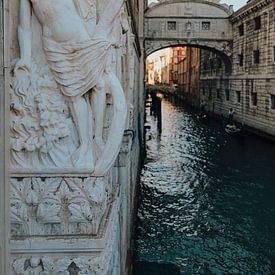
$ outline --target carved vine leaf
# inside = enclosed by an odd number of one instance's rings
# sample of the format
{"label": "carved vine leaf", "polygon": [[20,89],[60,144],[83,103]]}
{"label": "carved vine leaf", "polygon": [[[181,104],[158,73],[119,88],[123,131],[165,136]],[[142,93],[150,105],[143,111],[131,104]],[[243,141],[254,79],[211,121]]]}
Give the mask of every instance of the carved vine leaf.
{"label": "carved vine leaf", "polygon": [[62,180],[62,181],[58,190],[56,193],[57,196],[62,200],[62,199],[66,199],[70,194],[71,191],[70,190],[66,182],[64,181],[66,180]]}
{"label": "carved vine leaf", "polygon": [[15,223],[24,223],[28,221],[28,209],[26,204],[24,203],[25,199],[23,195],[24,189],[24,182],[22,181],[18,181],[14,179],[11,179],[11,221]]}
{"label": "carved vine leaf", "polygon": [[58,199],[54,197],[46,197],[39,205],[37,211],[37,219],[42,222],[60,222],[61,220],[60,216],[59,215],[61,211],[62,207],[60,202],[59,199]]}
{"label": "carved vine leaf", "polygon": [[39,221],[46,222],[60,222],[60,218],[59,215],[62,208],[62,204],[61,200],[57,195],[56,197],[55,193],[60,185],[61,180],[57,178],[49,178],[44,182],[37,180],[35,185],[36,187],[36,191],[38,188],[41,195],[41,201],[39,205],[38,206],[37,213],[37,217]]}
{"label": "carved vine leaf", "polygon": [[[68,207],[71,213],[70,221],[71,220],[80,221],[84,222],[91,221],[92,219],[92,215],[90,206],[88,202],[87,201],[83,201],[81,202],[78,200],[74,200],[75,203],[71,203]],[[79,204],[76,203],[80,202],[79,203]]]}
{"label": "carved vine leaf", "polygon": [[15,275],[22,275],[24,271],[25,265],[25,263],[27,259],[26,258],[23,258],[19,259],[13,262],[13,269],[15,273]]}
{"label": "carved vine leaf", "polygon": [[42,259],[44,270],[49,272],[53,272],[54,270],[54,265],[55,265],[53,260],[52,259],[47,257],[43,257]]}
{"label": "carved vine leaf", "polygon": [[82,273],[85,271],[90,269],[91,268],[89,264],[89,260],[88,258],[81,257],[77,258],[76,258],[73,260],[76,265],[76,266],[83,272],[79,274],[88,274],[86,273]]}
{"label": "carved vine leaf", "polygon": [[63,275],[69,275],[68,268],[72,261],[71,260],[67,258],[56,261],[56,262],[52,259],[47,257],[43,257],[42,260],[44,270],[48,272],[48,274],[53,275],[58,275],[56,274]]}
{"label": "carved vine leaf", "polygon": [[72,262],[72,260],[67,258],[63,259],[57,261],[55,271],[57,273],[53,273],[56,274],[65,275],[69,275],[69,272],[67,271],[69,266]]}
{"label": "carved vine leaf", "polygon": [[55,193],[58,189],[60,185],[62,180],[59,178],[48,178],[45,183],[45,188],[44,193],[47,194],[51,194]]}

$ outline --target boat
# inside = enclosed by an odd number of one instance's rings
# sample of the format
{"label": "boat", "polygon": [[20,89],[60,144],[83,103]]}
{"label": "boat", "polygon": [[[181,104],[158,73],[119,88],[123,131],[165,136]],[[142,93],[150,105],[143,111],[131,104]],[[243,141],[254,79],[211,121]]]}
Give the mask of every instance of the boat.
{"label": "boat", "polygon": [[202,113],[198,115],[197,114],[197,119],[204,121],[208,119],[208,118],[207,114],[203,113]]}
{"label": "boat", "polygon": [[234,124],[227,124],[225,127],[225,132],[231,135],[237,135],[241,133],[242,132],[242,128],[238,127]]}

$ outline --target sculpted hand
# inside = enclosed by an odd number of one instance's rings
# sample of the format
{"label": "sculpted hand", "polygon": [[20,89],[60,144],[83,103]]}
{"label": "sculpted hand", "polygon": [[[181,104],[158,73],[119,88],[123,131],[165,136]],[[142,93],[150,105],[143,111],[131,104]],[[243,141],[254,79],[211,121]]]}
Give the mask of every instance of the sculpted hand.
{"label": "sculpted hand", "polygon": [[27,91],[30,85],[30,69],[31,65],[23,59],[20,59],[16,64],[14,69],[15,79],[13,85],[15,92],[23,93]]}

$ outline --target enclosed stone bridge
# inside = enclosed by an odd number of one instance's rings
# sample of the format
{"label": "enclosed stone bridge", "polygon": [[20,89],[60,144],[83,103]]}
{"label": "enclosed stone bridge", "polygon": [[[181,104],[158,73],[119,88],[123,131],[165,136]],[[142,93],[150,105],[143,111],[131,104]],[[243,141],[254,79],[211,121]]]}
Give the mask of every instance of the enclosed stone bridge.
{"label": "enclosed stone bridge", "polygon": [[160,91],[166,94],[170,94],[175,92],[176,91],[175,87],[169,86],[171,85],[165,85],[158,84],[154,85],[146,85],[146,92],[149,93],[153,91]]}
{"label": "enclosed stone bridge", "polygon": [[230,62],[230,58],[232,54],[232,42],[233,38],[230,17],[233,12],[231,6],[223,5],[217,0],[160,0],[160,2],[149,7],[145,12],[145,52],[147,56],[156,51],[163,48],[177,46],[191,46],[211,50],[221,55],[225,61]]}

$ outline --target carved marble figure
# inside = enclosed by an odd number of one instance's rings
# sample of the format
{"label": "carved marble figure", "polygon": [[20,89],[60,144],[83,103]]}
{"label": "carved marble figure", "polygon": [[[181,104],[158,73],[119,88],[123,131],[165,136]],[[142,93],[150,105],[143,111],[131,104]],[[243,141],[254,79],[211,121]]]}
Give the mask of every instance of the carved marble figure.
{"label": "carved marble figure", "polygon": [[[97,19],[96,0],[20,0],[20,20],[18,28],[18,38],[20,49],[20,59],[15,63],[12,102],[13,117],[12,122],[12,158],[17,166],[23,166],[44,167],[48,167],[85,169],[96,176],[103,176],[113,164],[119,151],[125,125],[127,109],[123,90],[111,62],[112,49],[118,46],[110,39],[115,20],[121,13],[124,0],[109,0],[102,12]],[[107,137],[103,139],[103,132],[106,109],[106,93],[108,89],[112,97],[113,107],[112,118]],[[45,57],[45,65],[41,61],[41,54]],[[30,154],[33,160],[27,162]],[[31,152],[36,152],[36,158]]]}

